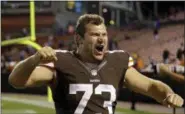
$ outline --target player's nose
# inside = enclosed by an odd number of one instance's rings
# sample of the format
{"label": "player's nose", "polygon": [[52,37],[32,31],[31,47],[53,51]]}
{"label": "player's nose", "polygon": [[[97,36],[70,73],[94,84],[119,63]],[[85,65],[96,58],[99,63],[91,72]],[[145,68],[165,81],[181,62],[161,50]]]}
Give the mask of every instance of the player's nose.
{"label": "player's nose", "polygon": [[103,38],[99,38],[97,39],[99,44],[102,44],[103,42]]}

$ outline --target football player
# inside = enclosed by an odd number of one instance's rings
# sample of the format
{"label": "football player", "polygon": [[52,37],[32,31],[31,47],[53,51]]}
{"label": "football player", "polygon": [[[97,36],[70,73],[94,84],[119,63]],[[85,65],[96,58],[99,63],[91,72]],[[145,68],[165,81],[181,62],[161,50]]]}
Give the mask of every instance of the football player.
{"label": "football player", "polygon": [[75,41],[77,46],[77,49],[73,51],[61,50],[54,50],[50,47],[44,47],[36,53],[28,58],[18,63],[14,69],[11,73],[9,77],[9,83],[13,86],[17,88],[22,88],[39,86],[44,85],[49,85],[51,88],[56,111],[57,114],[113,114],[115,110],[117,97],[121,88],[125,85],[130,89],[134,91],[151,97],[163,104],[170,107],[181,107],[183,104],[183,99],[179,95],[175,94],[171,88],[167,85],[159,81],[148,78],[140,73],[132,67],[133,61],[129,54],[122,50],[118,50],[110,51],[107,50],[108,38],[108,34],[104,23],[104,19],[100,16],[95,14],[84,14],[78,19],[76,27]]}

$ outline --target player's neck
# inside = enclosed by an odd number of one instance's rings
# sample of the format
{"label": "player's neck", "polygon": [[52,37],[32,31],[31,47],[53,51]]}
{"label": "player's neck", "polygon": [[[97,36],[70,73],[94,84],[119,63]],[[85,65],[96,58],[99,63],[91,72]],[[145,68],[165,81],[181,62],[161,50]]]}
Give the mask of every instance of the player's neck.
{"label": "player's neck", "polygon": [[77,54],[78,54],[81,61],[88,63],[95,63],[99,64],[101,62],[95,59],[91,56],[85,51],[81,49],[80,51],[80,48],[77,52]]}

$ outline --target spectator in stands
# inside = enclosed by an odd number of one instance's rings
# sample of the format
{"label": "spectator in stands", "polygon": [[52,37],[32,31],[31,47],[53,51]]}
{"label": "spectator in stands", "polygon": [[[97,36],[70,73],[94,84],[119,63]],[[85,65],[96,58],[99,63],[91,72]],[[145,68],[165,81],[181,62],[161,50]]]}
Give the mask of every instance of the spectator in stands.
{"label": "spectator in stands", "polygon": [[163,63],[168,64],[169,62],[169,57],[170,53],[166,48],[163,52]]}
{"label": "spectator in stands", "polygon": [[157,16],[155,19],[155,29],[159,30],[160,28],[160,20]]}
{"label": "spectator in stands", "polygon": [[156,41],[159,37],[158,33],[158,29],[155,28],[154,31],[153,35],[154,33],[154,38]]}
{"label": "spectator in stands", "polygon": [[22,31],[22,35],[25,37],[29,35],[28,30],[25,28],[23,28]]}
{"label": "spectator in stands", "polygon": [[72,23],[74,22],[69,21],[66,28],[67,30],[67,34],[72,35],[75,33],[75,24]]}
{"label": "spectator in stands", "polygon": [[136,69],[139,71],[143,69],[144,67],[144,62],[142,58],[141,59],[141,55],[140,57],[138,53],[137,55],[136,62]]}
{"label": "spectator in stands", "polygon": [[52,35],[48,36],[48,41],[43,45],[53,47],[54,43],[53,42],[54,37],[55,36]]}
{"label": "spectator in stands", "polygon": [[73,42],[69,42],[68,47],[68,49],[69,51],[77,49],[76,48],[76,46],[74,42],[72,41]]}
{"label": "spectator in stands", "polygon": [[185,66],[185,55],[183,54],[185,54],[183,50],[182,58],[180,64],[180,65]]}
{"label": "spectator in stands", "polygon": [[19,53],[20,59],[20,60],[24,60],[26,57],[26,52],[27,51],[23,50]]}
{"label": "spectator in stands", "polygon": [[148,57],[150,65],[154,65],[156,63],[154,59],[150,56]]}
{"label": "spectator in stands", "polygon": [[109,50],[114,50],[118,49],[118,42],[116,38],[116,36],[114,36],[110,38],[109,41]]}
{"label": "spectator in stands", "polygon": [[182,42],[180,48],[179,47],[176,53],[176,55],[177,61],[176,59],[176,64],[180,65],[184,65],[184,44]]}
{"label": "spectator in stands", "polygon": [[133,67],[138,70],[140,71],[140,70],[144,68],[144,63],[143,59],[138,55],[140,54],[134,53],[133,52],[132,56],[134,63]]}
{"label": "spectator in stands", "polygon": [[160,24],[160,20],[156,15],[154,23],[154,32],[153,30],[154,34],[154,38],[156,41],[159,37],[158,32],[159,34]]}
{"label": "spectator in stands", "polygon": [[33,55],[36,51],[33,47],[29,46],[26,47],[26,51],[29,55]]}
{"label": "spectator in stands", "polygon": [[60,49],[64,48],[64,42],[61,40],[59,40],[58,47]]}

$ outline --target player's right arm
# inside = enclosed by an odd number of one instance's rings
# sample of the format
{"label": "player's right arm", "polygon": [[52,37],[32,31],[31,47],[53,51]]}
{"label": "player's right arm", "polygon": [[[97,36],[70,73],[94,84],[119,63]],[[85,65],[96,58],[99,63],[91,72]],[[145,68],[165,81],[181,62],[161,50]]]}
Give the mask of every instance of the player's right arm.
{"label": "player's right arm", "polygon": [[149,96],[159,102],[165,105],[172,107],[181,107],[183,105],[184,101],[180,96],[173,92],[174,91],[170,88],[171,87],[160,81],[149,78],[145,76],[132,67],[128,68],[125,75],[125,85],[130,89],[136,92],[144,95]]}
{"label": "player's right arm", "polygon": [[16,88],[18,88],[33,87],[38,86],[49,83],[53,78],[54,74],[54,69],[47,68],[42,66],[39,66],[39,64],[43,63],[47,63],[57,61],[56,53],[52,48],[48,47],[43,47],[45,48],[40,49],[37,53],[18,63],[15,67],[11,73],[9,77],[9,83]]}

